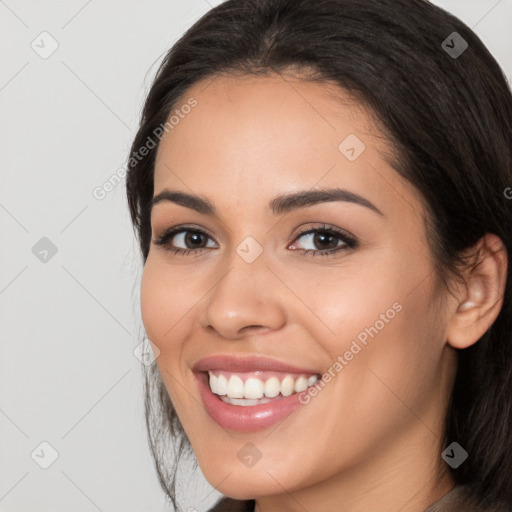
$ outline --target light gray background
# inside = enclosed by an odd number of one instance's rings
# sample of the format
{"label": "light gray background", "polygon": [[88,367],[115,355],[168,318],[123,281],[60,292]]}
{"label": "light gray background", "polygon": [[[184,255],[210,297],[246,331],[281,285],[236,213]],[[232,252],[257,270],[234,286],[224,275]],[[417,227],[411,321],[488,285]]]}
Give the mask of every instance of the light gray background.
{"label": "light gray background", "polygon": [[[143,418],[141,362],[132,354],[143,334],[139,310],[140,259],[129,221],[124,184],[119,184],[100,201],[93,196],[93,189],[100,187],[123,166],[136,130],[142,102],[162,55],[192,23],[220,1],[206,0],[133,1],[123,0],[40,1],[0,0],[0,234],[0,318],[1,342],[0,373],[0,511],[60,511],[147,512],[168,510],[150,459]],[[433,2],[458,16],[480,36],[512,81],[512,0],[446,0]],[[220,496],[198,472],[184,489],[183,507],[204,511]],[[31,48],[31,41],[50,49],[50,40],[41,43],[37,36],[45,30],[58,42],[58,49],[45,60]],[[42,237],[48,237],[58,250],[43,263],[31,250]],[[39,444],[46,440],[58,453],[58,459],[45,470],[34,461],[50,460],[51,450]]]}

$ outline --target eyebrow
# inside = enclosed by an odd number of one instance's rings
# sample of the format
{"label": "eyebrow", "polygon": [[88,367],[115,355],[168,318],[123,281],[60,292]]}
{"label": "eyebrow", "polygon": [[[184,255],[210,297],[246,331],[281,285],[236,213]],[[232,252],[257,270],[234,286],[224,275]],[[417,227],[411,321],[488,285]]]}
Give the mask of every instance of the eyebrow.
{"label": "eyebrow", "polygon": [[[354,192],[345,189],[337,188],[329,188],[294,192],[294,193],[278,195],[270,201],[268,207],[271,212],[276,215],[287,213],[294,210],[328,202],[341,201],[356,204],[367,208],[384,217],[385,215],[374,204],[364,197]],[[171,202],[194,210],[199,213],[211,216],[217,216],[217,212],[215,206],[207,198],[179,191],[165,189],[150,200],[149,205],[150,213],[155,205],[164,202]]]}

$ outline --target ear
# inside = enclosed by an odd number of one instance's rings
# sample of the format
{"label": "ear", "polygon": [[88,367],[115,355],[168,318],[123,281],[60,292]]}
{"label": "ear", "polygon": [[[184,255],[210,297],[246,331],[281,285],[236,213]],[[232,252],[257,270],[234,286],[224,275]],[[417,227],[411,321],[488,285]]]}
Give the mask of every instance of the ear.
{"label": "ear", "polygon": [[474,344],[480,339],[493,323],[501,310],[507,277],[507,251],[501,239],[492,233],[486,233],[471,250],[477,255],[476,264],[465,272],[465,286],[459,289],[457,301],[454,305],[454,310],[448,320],[446,337],[448,344],[457,349],[464,349]]}

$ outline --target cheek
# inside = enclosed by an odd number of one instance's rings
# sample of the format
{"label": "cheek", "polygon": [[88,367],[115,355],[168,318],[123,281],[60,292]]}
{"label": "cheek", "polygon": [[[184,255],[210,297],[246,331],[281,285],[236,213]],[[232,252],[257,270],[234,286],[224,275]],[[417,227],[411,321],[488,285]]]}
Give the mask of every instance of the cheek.
{"label": "cheek", "polygon": [[174,376],[179,374],[179,368],[182,361],[183,339],[183,329],[186,329],[187,318],[186,311],[190,309],[187,305],[187,301],[179,295],[180,284],[175,281],[172,274],[166,267],[165,262],[159,261],[155,258],[148,257],[144,269],[141,281],[141,289],[140,298],[142,319],[147,336],[153,344],[157,346],[160,352],[156,360],[162,378],[170,398],[179,414],[182,410],[179,391],[180,386],[176,387]]}
{"label": "cheek", "polygon": [[378,253],[371,253],[357,260],[357,265],[340,270],[333,281],[332,276],[327,276],[323,287],[310,289],[307,296],[314,298],[315,302],[313,308],[331,331],[331,335],[324,339],[329,345],[325,347],[328,352],[337,354],[350,348],[351,340],[358,340],[363,348],[369,345],[371,340],[387,340],[388,349],[399,349],[400,345],[409,346],[410,329],[425,321],[429,309],[428,298],[430,294],[431,279],[426,279],[431,271],[428,259],[421,257],[411,247],[409,252],[399,251],[391,244]]}
{"label": "cheek", "polygon": [[386,274],[368,264],[344,268],[338,272],[325,275],[312,286],[307,280],[297,295],[307,298],[307,305],[314,314],[303,316],[301,322],[310,317],[308,330],[313,333],[313,338],[322,344],[325,350],[334,358],[350,349],[351,341],[358,339],[361,346],[373,336],[389,331],[389,327],[401,313],[407,287],[393,278],[393,272],[388,266]]}
{"label": "cheek", "polygon": [[308,329],[329,356],[336,394],[350,402],[352,397],[358,397],[356,401],[362,415],[381,409],[383,404],[389,407],[394,401],[401,405],[394,395],[393,391],[412,401],[421,400],[422,389],[427,389],[433,385],[428,381],[435,372],[436,359],[441,348],[441,322],[431,314],[432,280],[424,278],[429,274],[428,262],[417,258],[414,265],[395,255],[393,259],[381,258],[378,264],[368,262],[363,271],[359,270],[340,272],[334,285],[313,288],[307,295],[311,308],[316,314],[309,323]]}
{"label": "cheek", "polygon": [[198,284],[194,284],[189,272],[185,272],[181,269],[171,268],[166,263],[165,258],[152,256],[151,251],[145,264],[141,282],[140,302],[142,319],[147,336],[159,349],[161,353],[157,361],[159,365],[164,364],[174,366],[180,362],[176,352],[185,346],[184,340],[189,339],[195,316],[197,312],[196,308],[205,289]]}
{"label": "cheek", "polygon": [[157,260],[148,257],[144,269],[141,282],[141,291],[140,295],[142,320],[149,339],[157,345],[161,351],[168,350],[172,342],[176,337],[176,330],[180,323],[180,318],[184,317],[187,303],[186,298],[179,294],[183,290],[163,264]]}
{"label": "cheek", "polygon": [[158,341],[163,329],[164,309],[168,306],[164,303],[163,290],[161,280],[157,278],[158,273],[155,271],[154,267],[148,259],[144,268],[141,284],[141,293],[140,295],[142,320],[148,337],[155,343],[159,345]]}

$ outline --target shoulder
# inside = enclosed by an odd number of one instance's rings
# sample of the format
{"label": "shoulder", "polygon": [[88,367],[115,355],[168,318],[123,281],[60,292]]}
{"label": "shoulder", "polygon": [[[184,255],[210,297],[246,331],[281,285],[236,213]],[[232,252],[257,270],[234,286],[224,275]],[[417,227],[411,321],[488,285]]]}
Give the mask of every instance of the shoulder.
{"label": "shoulder", "polygon": [[255,504],[255,500],[238,500],[226,497],[222,497],[208,512],[254,512]]}
{"label": "shoulder", "polygon": [[491,506],[479,506],[471,497],[471,487],[467,485],[459,485],[455,487],[436,502],[427,508],[424,512],[458,512],[462,511],[467,512],[510,512],[512,507],[505,504],[504,503]]}

